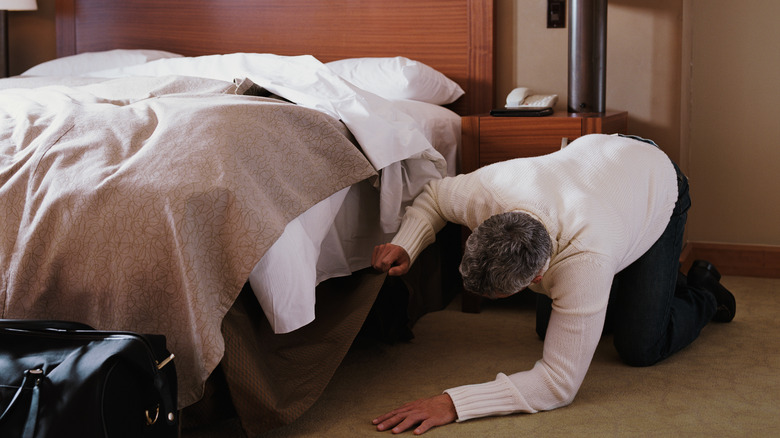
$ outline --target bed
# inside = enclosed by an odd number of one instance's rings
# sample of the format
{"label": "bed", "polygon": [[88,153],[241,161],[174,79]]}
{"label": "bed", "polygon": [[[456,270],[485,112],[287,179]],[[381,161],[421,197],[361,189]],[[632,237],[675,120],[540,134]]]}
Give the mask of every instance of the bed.
{"label": "bed", "polygon": [[[0,81],[0,103],[4,113],[0,196],[7,207],[3,225],[1,309],[4,318],[44,318],[80,320],[98,328],[163,333],[177,357],[180,405],[185,418],[208,419],[228,399],[249,437],[294,420],[315,402],[361,326],[386,278],[367,269],[371,246],[392,236],[404,208],[427,180],[456,172],[459,115],[488,111],[492,94],[492,1],[276,1],[231,1],[117,2],[57,0],[57,62],[32,69],[28,74]],[[424,302],[440,285],[419,270],[404,281],[410,303]],[[376,81],[377,76],[413,72],[424,80],[393,88],[391,79]]]}

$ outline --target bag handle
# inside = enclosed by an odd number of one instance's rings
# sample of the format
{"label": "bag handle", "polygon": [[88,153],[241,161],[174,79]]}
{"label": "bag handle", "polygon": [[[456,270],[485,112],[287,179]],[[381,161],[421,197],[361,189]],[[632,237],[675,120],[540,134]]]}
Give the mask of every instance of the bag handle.
{"label": "bag handle", "polygon": [[0,328],[39,330],[53,329],[60,330],[94,330],[91,326],[78,322],[58,320],[35,320],[13,319],[0,319]]}
{"label": "bag handle", "polygon": [[25,423],[22,438],[33,438],[37,421],[37,417],[39,409],[40,393],[40,383],[44,375],[43,369],[33,369],[31,370],[26,370],[21,384],[3,413],[0,416],[0,425],[16,404],[23,390],[28,386],[28,382],[32,382],[32,395],[28,415]]}

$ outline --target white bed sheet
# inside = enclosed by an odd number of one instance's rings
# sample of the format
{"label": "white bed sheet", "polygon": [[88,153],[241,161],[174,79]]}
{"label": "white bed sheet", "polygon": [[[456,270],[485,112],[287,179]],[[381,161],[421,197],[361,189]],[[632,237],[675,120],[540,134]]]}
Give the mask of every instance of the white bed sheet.
{"label": "white bed sheet", "polygon": [[[391,240],[393,233],[384,232],[379,224],[379,192],[366,180],[341,191],[322,201],[288,224],[283,233],[253,270],[249,281],[275,333],[288,333],[308,324],[315,319],[315,287],[321,282],[331,278],[349,275],[353,272],[370,266],[371,255],[374,245]],[[414,118],[431,143],[447,160],[449,176],[455,175],[461,139],[461,118],[447,108],[418,101],[396,101],[396,106]]]}

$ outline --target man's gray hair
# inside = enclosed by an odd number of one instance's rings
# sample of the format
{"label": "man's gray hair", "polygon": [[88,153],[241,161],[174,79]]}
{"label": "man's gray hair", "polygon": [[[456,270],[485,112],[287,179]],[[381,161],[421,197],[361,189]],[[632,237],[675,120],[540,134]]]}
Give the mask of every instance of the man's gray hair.
{"label": "man's gray hair", "polygon": [[550,237],[542,223],[527,214],[519,212],[508,212],[492,216],[475,228],[467,240],[460,268],[465,289],[488,298],[494,298],[515,293],[530,285],[532,281],[544,267],[551,256],[552,246]]}

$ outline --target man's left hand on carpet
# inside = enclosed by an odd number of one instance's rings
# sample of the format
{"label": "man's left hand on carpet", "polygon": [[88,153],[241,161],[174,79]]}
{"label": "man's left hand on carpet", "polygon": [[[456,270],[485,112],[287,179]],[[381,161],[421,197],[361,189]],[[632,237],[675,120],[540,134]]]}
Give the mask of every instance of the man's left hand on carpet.
{"label": "man's left hand on carpet", "polygon": [[434,427],[444,425],[453,422],[457,419],[457,413],[454,405],[449,395],[446,393],[429,398],[417,400],[406,404],[373,420],[372,423],[376,425],[378,431],[384,431],[392,427],[393,434],[403,432],[419,424],[413,433],[419,435]]}

